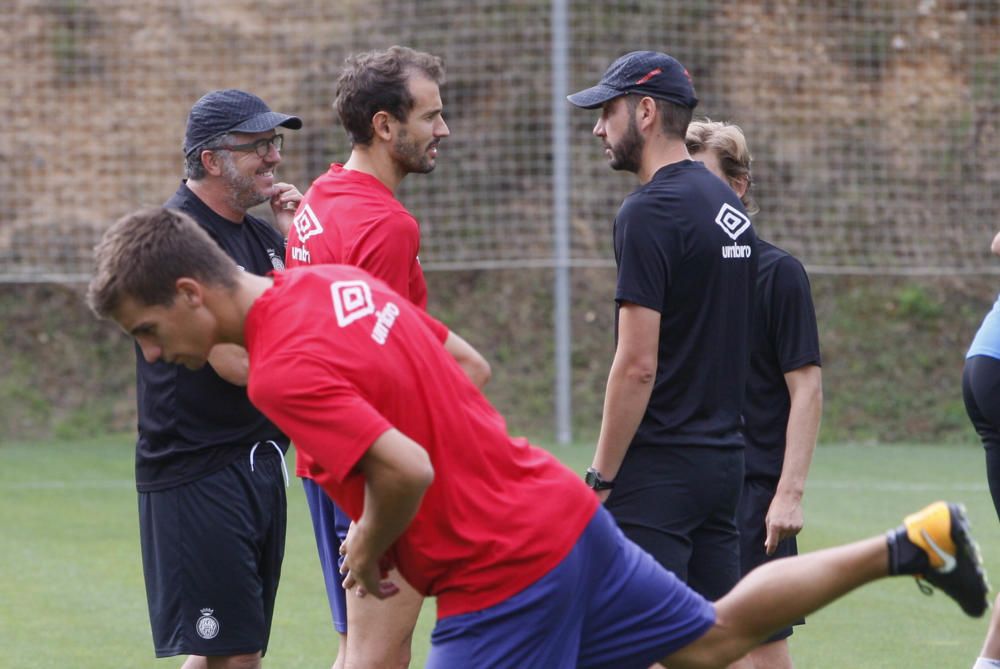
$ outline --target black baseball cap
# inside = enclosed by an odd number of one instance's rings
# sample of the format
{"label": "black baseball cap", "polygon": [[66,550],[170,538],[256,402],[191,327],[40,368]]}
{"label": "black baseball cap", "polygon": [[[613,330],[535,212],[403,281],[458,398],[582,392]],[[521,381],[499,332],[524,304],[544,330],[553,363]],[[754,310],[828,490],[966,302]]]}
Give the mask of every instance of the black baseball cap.
{"label": "black baseball cap", "polygon": [[184,154],[188,155],[214,138],[228,132],[256,133],[271,130],[278,126],[286,127],[294,130],[302,128],[302,122],[299,117],[273,112],[258,96],[236,89],[225,89],[209,92],[197,101],[189,113],[183,147]]}
{"label": "black baseball cap", "polygon": [[651,51],[635,51],[622,56],[611,64],[597,85],[566,96],[572,104],[585,109],[594,109],[617,97],[632,93],[649,96],[693,109],[698,103],[689,72],[675,58],[663,53]]}

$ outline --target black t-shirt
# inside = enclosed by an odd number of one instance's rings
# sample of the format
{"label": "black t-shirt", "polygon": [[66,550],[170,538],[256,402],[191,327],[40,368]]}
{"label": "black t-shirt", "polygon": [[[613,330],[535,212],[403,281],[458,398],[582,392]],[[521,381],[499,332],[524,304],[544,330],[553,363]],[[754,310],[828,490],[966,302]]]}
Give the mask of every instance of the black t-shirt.
{"label": "black t-shirt", "polygon": [[757,267],[755,231],[739,199],[729,187],[698,162],[687,160],[662,167],[649,182],[626,197],[614,221],[614,239],[618,276],[616,303],[629,302],[661,312],[657,373],[650,401],[631,446],[688,445],[743,447],[741,412],[749,360],[750,319]]}
{"label": "black t-shirt", "polygon": [[781,249],[763,240],[758,240],[758,279],[751,351],[751,363],[744,414],[747,440],[746,461],[746,477],[780,478],[784,456],[786,430],[790,407],[790,398],[784,374],[808,365],[821,365],[817,323],[807,274],[799,261]]}
{"label": "black t-shirt", "polygon": [[[289,440],[249,402],[245,388],[231,384],[219,377],[209,364],[196,371],[160,361],[149,365],[136,345],[137,375],[138,435],[136,454],[136,482],[138,490],[145,492],[165,489],[195,480],[219,470],[241,456],[256,442],[274,441],[286,451]],[[244,270],[260,275],[283,268],[284,243],[280,234],[267,222],[247,215],[241,224],[230,222],[213,211],[183,183],[176,193],[165,203],[166,207],[183,211],[199,223]]]}

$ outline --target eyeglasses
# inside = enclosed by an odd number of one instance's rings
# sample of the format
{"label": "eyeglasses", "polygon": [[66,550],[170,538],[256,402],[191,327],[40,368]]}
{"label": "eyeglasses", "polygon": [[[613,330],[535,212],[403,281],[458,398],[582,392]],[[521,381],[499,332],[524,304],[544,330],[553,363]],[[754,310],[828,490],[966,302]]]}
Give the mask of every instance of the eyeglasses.
{"label": "eyeglasses", "polygon": [[270,152],[272,145],[280,154],[283,144],[283,134],[276,134],[270,137],[262,138],[253,142],[240,144],[216,147],[212,150],[225,150],[243,152],[254,152],[259,158],[265,158]]}

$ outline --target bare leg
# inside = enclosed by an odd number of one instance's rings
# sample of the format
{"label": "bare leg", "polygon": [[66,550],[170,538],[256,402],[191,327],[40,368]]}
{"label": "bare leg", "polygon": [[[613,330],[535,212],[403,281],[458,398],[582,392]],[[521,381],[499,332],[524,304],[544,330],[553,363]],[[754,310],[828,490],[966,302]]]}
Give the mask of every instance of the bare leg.
{"label": "bare leg", "polygon": [[770,562],[752,571],[716,604],[717,622],[704,636],[660,661],[671,669],[699,669],[724,667],[740,658],[774,632],[815,611],[860,586],[888,575],[888,547],[884,536],[878,536],[859,542]]}
{"label": "bare leg", "polygon": [[180,669],[208,669],[207,659],[203,656],[193,655],[189,655]]}
{"label": "bare leg", "polygon": [[373,597],[358,598],[354,591],[347,592],[348,625],[346,662],[343,669],[407,669],[411,658],[411,641],[414,628],[421,609],[423,597],[394,569],[387,577],[399,586],[399,593],[386,600],[379,600]]}
{"label": "bare leg", "polygon": [[337,632],[339,638],[337,655],[335,661],[331,667],[331,669],[344,669],[345,667],[347,642],[347,638],[346,634]]}
{"label": "bare leg", "polygon": [[983,647],[980,653],[980,657],[1000,660],[1000,595],[998,595],[995,601],[987,633]]}
{"label": "bare leg", "polygon": [[[750,654],[748,654],[738,660],[729,664],[727,669],[755,669],[755,664]],[[760,664],[761,669],[777,669],[765,664]]]}
{"label": "bare leg", "polygon": [[261,654],[257,652],[258,653],[227,656],[215,656],[206,658],[208,669],[261,669]]}
{"label": "bare leg", "polygon": [[[727,666],[727,669],[777,669],[777,665],[773,667],[767,664],[754,665],[750,655],[749,654]],[[670,669],[661,663],[656,663],[649,668],[652,669]]]}
{"label": "bare leg", "polygon": [[749,653],[746,657],[749,661],[748,669],[793,669],[793,665],[789,650],[787,639],[776,641],[759,646]]}

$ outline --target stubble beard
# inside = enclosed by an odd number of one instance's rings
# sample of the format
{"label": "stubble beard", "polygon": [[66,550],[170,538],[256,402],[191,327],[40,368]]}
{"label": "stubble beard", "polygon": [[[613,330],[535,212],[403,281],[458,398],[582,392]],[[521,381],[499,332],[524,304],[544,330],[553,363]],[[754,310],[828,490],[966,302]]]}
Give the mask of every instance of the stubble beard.
{"label": "stubble beard", "polygon": [[240,173],[232,157],[226,154],[222,159],[222,174],[229,189],[231,205],[245,212],[255,206],[268,201],[271,197],[271,193],[264,194],[256,187],[254,175],[247,175]]}
{"label": "stubble beard", "polygon": [[436,141],[425,147],[418,146],[416,142],[409,141],[408,133],[404,130],[398,136],[394,145],[397,161],[405,173],[429,173],[433,171],[436,165],[427,152]]}
{"label": "stubble beard", "polygon": [[640,133],[634,119],[631,119],[624,135],[616,146],[609,146],[612,155],[610,165],[613,170],[637,173],[640,167],[641,157],[645,142],[644,138]]}

